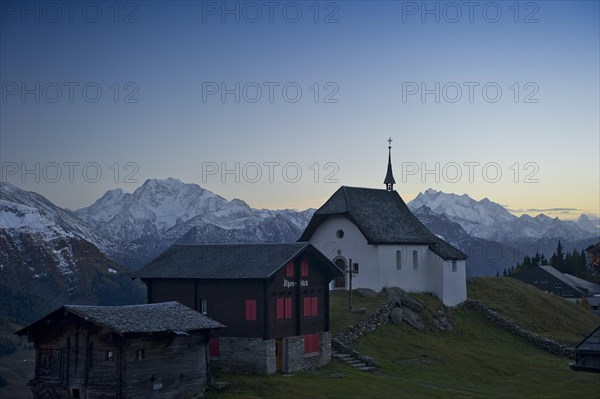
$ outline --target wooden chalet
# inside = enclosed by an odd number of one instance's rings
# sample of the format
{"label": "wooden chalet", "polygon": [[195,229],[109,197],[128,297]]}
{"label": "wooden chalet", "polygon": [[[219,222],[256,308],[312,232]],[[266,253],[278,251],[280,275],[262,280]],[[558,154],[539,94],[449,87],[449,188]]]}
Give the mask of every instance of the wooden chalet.
{"label": "wooden chalet", "polygon": [[145,305],[119,306],[83,306],[65,305],[22,330],[18,331],[17,335],[26,335],[35,343],[36,353],[35,378],[29,383],[36,398],[104,399],[115,398],[180,398],[191,397],[202,392],[208,383],[207,346],[212,331],[220,329],[223,325],[188,307],[176,302]]}
{"label": "wooden chalet", "polygon": [[600,286],[577,277],[562,273],[556,269],[550,266],[535,266],[530,268],[510,275],[512,277],[534,286],[544,291],[549,292],[562,297],[572,302],[578,302],[583,297],[587,297],[595,294],[600,293]]}
{"label": "wooden chalet", "polygon": [[174,245],[143,268],[136,274],[147,286],[148,303],[176,300],[228,326],[218,332],[209,347],[211,364],[215,364],[228,371],[267,374],[278,372],[288,373],[327,364],[331,358],[331,339],[329,333],[329,283],[343,272],[309,243],[289,243],[283,244],[203,245]]}
{"label": "wooden chalet", "polygon": [[570,364],[571,369],[578,371],[582,371],[600,373],[600,326],[599,326],[581,342],[577,346],[575,350],[575,363]]}

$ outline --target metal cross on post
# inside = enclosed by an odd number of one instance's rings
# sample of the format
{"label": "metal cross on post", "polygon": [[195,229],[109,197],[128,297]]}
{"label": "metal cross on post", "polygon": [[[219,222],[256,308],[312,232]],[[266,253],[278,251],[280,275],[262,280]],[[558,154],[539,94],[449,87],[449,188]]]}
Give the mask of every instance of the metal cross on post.
{"label": "metal cross on post", "polygon": [[349,258],[348,265],[346,272],[349,276],[349,310],[353,312],[352,299],[352,280],[354,272],[358,267],[358,263],[353,263],[351,258]]}

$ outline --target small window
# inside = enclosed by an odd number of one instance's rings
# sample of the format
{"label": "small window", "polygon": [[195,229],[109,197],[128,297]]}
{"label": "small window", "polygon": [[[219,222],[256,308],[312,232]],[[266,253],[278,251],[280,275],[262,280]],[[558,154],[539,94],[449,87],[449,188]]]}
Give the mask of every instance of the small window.
{"label": "small window", "polygon": [[80,389],[78,388],[72,388],[71,391],[71,398],[74,399],[79,399],[81,398],[80,393]]}
{"label": "small window", "polygon": [[308,259],[304,258],[303,257],[301,264],[301,276],[304,277],[308,277],[309,275],[309,268]]}
{"label": "small window", "polygon": [[286,277],[293,277],[294,275],[294,268],[293,261],[291,261],[287,264],[286,269],[286,274],[285,272]]}
{"label": "small window", "polygon": [[207,308],[208,308],[207,304],[207,300],[205,299],[201,299],[201,313],[204,313],[202,314],[207,315]]}
{"label": "small window", "polygon": [[220,356],[220,341],[218,337],[212,337],[214,338],[210,338],[208,346],[209,357],[216,357]]}
{"label": "small window", "polygon": [[106,351],[105,356],[105,360],[112,360],[114,356],[114,352],[110,350],[108,351]]}
{"label": "small window", "polygon": [[247,299],[245,302],[245,320],[248,321],[255,321],[257,320],[256,313],[256,300],[254,299]]}
{"label": "small window", "polygon": [[456,260],[452,260],[452,272],[457,272],[457,262]]}
{"label": "small window", "polygon": [[359,272],[359,264],[353,262],[352,267],[353,274],[358,274]]}
{"label": "small window", "polygon": [[317,333],[313,334],[308,334],[304,335],[304,353],[306,354],[319,352],[319,345],[320,333]]}
{"label": "small window", "polygon": [[414,250],[413,253],[413,267],[415,270],[418,269],[418,251]]}
{"label": "small window", "polygon": [[336,236],[338,239],[342,239],[344,236],[344,231],[340,229],[341,230],[337,230],[336,235]]}
{"label": "small window", "polygon": [[397,250],[396,253],[396,266],[397,270],[401,270],[402,268],[402,255],[400,250]]}
{"label": "small window", "polygon": [[136,359],[139,360],[144,360],[145,357],[144,350],[138,350],[136,353]]}

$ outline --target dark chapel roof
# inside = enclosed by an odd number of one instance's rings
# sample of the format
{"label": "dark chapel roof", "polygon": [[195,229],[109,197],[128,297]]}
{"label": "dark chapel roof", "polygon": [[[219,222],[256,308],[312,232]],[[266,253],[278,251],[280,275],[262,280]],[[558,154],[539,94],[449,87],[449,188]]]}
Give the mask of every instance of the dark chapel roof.
{"label": "dark chapel roof", "polygon": [[397,192],[380,189],[362,188],[341,186],[329,199],[324,205],[315,212],[299,241],[308,241],[321,223],[325,221],[329,216],[340,215],[345,217],[355,224],[365,237],[369,244],[414,244],[428,245],[434,253],[446,260],[463,260],[467,258],[465,254],[431,233],[413,214]]}

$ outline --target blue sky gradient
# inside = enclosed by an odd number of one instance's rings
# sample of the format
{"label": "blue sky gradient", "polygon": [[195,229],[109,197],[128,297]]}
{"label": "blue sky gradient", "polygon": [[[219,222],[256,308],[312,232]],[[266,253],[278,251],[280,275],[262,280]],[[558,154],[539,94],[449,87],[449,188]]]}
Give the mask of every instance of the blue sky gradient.
{"label": "blue sky gradient", "polygon": [[[0,151],[2,179],[44,195],[59,205],[71,208],[87,206],[108,189],[119,187],[131,192],[148,178],[174,177],[198,184],[228,198],[239,197],[255,207],[300,209],[319,206],[341,185],[382,187],[387,159],[387,138],[391,135],[396,188],[406,201],[428,188],[494,200],[514,210],[569,218],[600,214],[600,82],[599,1],[476,2],[471,22],[464,2],[276,2],[271,22],[264,2],[147,1],[118,3],[119,16],[110,2],[78,2],[71,22],[66,9],[57,23],[42,2],[28,2],[29,14],[20,2],[2,1],[0,39],[1,108],[0,113]],[[98,102],[90,102],[80,88],[91,82],[103,92]],[[239,103],[233,95],[208,94],[208,88],[233,88],[239,82]],[[206,175],[215,165],[232,169],[239,163],[239,173]],[[408,88],[436,88],[438,95],[407,94]],[[32,89],[39,82],[39,103],[31,92],[22,98],[21,85]],[[97,22],[82,14],[82,9],[103,11]],[[95,182],[95,165],[83,176],[82,167],[95,162],[103,176]],[[78,162],[72,182],[67,178],[67,162]],[[265,163],[279,162],[271,183]],[[74,96],[71,102],[63,82],[74,82]],[[54,96],[52,81],[64,89],[56,102]],[[293,103],[294,87],[300,87],[303,95]],[[273,102],[269,101],[267,81],[274,87]],[[23,175],[23,166],[35,170],[37,162],[40,171]],[[62,166],[62,176],[57,179],[53,162]],[[262,97],[254,103],[256,85],[262,88]],[[471,180],[467,164],[478,162]],[[261,165],[262,178],[255,179],[255,165]],[[423,167],[433,170],[438,162],[439,170],[423,175]],[[472,102],[466,85],[474,87]],[[254,24],[257,7],[263,13]],[[481,88],[491,84],[486,98]],[[495,102],[495,87],[503,91]],[[296,9],[303,13],[294,23]],[[290,86],[285,98],[282,86]],[[226,7],[234,13],[221,15]],[[295,179],[298,167],[303,177]]]}

